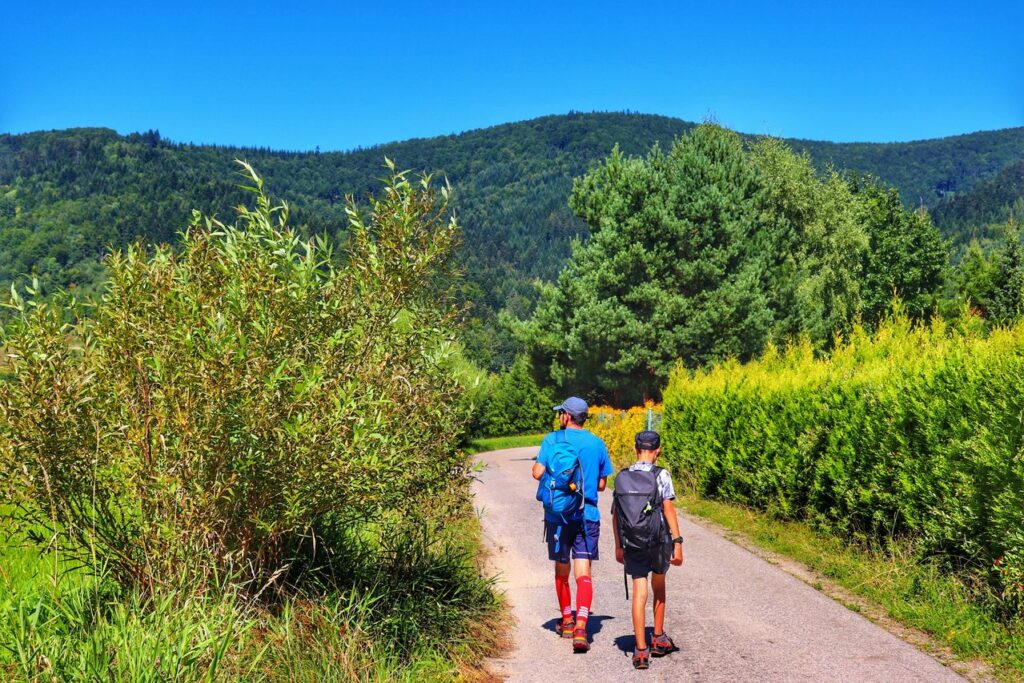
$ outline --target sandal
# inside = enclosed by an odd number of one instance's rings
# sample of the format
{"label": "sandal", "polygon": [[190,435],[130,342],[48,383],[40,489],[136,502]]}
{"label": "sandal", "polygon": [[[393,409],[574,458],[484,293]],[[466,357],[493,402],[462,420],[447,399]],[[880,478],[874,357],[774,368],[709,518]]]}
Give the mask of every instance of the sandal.
{"label": "sandal", "polygon": [[632,661],[634,668],[640,670],[649,668],[650,660],[650,653],[648,648],[635,648],[632,658]]}
{"label": "sandal", "polygon": [[575,627],[575,619],[570,615],[563,617],[561,622],[558,627],[558,631],[562,638],[573,638]]}
{"label": "sandal", "polygon": [[579,653],[585,653],[589,651],[590,645],[586,630],[581,628],[576,628],[573,634],[573,643],[572,643],[574,652]]}
{"label": "sandal", "polygon": [[675,651],[678,649],[667,633],[653,635],[650,646],[651,654],[656,657],[660,657]]}

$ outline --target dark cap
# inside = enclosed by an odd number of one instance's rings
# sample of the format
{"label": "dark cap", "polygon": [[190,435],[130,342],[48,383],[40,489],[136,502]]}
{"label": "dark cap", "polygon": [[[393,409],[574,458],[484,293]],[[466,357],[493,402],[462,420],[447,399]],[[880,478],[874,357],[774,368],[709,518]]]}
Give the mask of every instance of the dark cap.
{"label": "dark cap", "polygon": [[559,405],[553,408],[554,411],[563,411],[568,413],[574,417],[586,416],[588,412],[588,405],[583,399],[576,397],[569,397]]}
{"label": "dark cap", "polygon": [[658,449],[660,446],[660,435],[654,431],[641,431],[635,435],[635,444],[637,449],[651,451]]}

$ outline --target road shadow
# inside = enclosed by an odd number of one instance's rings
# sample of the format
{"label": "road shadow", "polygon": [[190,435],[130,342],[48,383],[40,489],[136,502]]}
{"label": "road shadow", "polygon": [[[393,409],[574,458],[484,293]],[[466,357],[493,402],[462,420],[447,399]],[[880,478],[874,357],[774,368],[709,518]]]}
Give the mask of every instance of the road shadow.
{"label": "road shadow", "polygon": [[[616,637],[614,643],[622,652],[632,656],[636,643],[636,637],[631,631],[630,633]],[[645,629],[648,646],[649,647],[654,632],[653,625]]]}
{"label": "road shadow", "polygon": [[[587,625],[587,629],[588,633],[591,637],[601,632],[604,622],[616,618],[609,615],[591,615],[588,620]],[[542,624],[542,628],[554,633],[558,633],[558,627],[561,622],[561,618],[553,618]]]}

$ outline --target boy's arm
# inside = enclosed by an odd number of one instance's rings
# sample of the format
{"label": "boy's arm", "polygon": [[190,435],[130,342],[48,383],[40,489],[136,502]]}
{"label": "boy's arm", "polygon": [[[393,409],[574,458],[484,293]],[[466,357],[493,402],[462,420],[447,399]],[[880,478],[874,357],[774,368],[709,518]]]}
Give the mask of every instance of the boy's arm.
{"label": "boy's arm", "polygon": [[[663,507],[664,515],[667,522],[673,539],[677,538],[681,536],[677,515],[673,500],[663,500]],[[672,563],[677,566],[682,565],[684,557],[683,552],[683,546],[681,542],[679,543],[674,543],[674,547]]]}
{"label": "boy's arm", "polygon": [[546,469],[545,465],[539,462],[534,462],[532,469],[532,475],[535,480],[540,480]]}

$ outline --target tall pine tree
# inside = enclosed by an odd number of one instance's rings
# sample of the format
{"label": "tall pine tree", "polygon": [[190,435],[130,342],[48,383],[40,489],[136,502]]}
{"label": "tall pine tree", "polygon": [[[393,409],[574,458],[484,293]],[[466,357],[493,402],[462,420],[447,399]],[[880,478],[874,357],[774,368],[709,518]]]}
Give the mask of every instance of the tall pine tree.
{"label": "tall pine tree", "polygon": [[690,367],[731,356],[746,360],[762,349],[772,318],[763,287],[765,267],[756,249],[756,178],[737,135],[717,126],[704,124],[676,142],[667,155],[656,146],[645,159],[626,159],[616,150],[604,164],[575,182],[569,206],[590,225],[591,240],[574,245],[572,258],[558,279],[558,286],[547,291],[531,323],[520,331],[537,368],[562,387],[621,405],[659,396],[672,367],[679,361]]}

